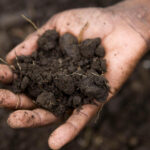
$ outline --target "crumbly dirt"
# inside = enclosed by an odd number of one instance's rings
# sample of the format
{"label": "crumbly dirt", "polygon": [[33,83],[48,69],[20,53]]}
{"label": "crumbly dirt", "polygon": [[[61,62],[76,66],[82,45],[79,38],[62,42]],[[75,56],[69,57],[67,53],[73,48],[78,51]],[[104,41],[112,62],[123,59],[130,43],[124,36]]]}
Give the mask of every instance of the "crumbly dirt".
{"label": "crumbly dirt", "polygon": [[37,41],[38,45],[38,49],[30,56],[17,56],[14,64],[15,68],[13,71],[18,76],[16,80],[14,80],[11,86],[11,90],[16,93],[24,93],[28,96],[32,98],[35,103],[39,106],[44,108],[52,112],[58,116],[63,115],[67,112],[75,108],[79,108],[85,104],[95,104],[94,99],[100,102],[104,102],[108,96],[109,90],[108,81],[105,79],[104,74],[106,71],[106,61],[103,57],[105,56],[105,51],[101,44],[101,38],[87,39],[79,43],[76,37],[69,33],[65,33],[63,36],[59,37],[59,34],[54,30],[47,30]]}

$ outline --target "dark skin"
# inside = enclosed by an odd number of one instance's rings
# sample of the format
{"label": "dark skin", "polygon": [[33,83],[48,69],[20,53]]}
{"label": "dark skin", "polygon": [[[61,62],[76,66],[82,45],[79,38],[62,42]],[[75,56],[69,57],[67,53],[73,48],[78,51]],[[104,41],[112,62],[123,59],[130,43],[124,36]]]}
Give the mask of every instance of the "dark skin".
{"label": "dark skin", "polygon": [[[149,14],[150,0],[128,0],[114,6],[103,9],[99,8],[94,8],[78,9],[66,11],[56,15],[52,18],[41,28],[36,32],[32,34],[23,42],[16,47],[8,54],[6,58],[7,62],[11,64],[16,55],[29,55],[36,50],[37,46],[36,42],[38,38],[45,30],[50,29],[56,29],[61,35],[67,32],[71,33],[78,37],[79,37],[81,31],[84,26],[88,21],[88,27],[83,33],[82,38],[83,40],[89,38],[100,37],[102,40],[102,44],[106,50],[106,55],[105,57],[107,61],[108,70],[105,76],[108,80],[111,88],[111,94],[110,92],[107,102],[115,94],[126,80],[132,71],[139,60],[146,52],[148,48],[150,37],[150,18]],[[19,97],[9,91],[1,89],[0,92],[0,107],[10,108],[15,109],[23,109],[15,111],[9,116],[8,120],[8,124],[13,128],[17,128],[32,127],[41,126],[49,124],[58,120],[53,114],[43,109],[37,108],[36,107],[29,98],[22,94]],[[99,103],[98,107],[94,105],[84,105],[82,110],[80,112],[74,111],[71,116],[67,119],[65,123],[58,127],[50,136],[48,141],[49,145],[52,149],[59,149],[74,138],[82,129],[87,123],[101,108],[103,104]],[[0,81],[4,83],[8,83],[12,81],[15,77],[12,73],[8,66],[4,65],[0,65]]]}

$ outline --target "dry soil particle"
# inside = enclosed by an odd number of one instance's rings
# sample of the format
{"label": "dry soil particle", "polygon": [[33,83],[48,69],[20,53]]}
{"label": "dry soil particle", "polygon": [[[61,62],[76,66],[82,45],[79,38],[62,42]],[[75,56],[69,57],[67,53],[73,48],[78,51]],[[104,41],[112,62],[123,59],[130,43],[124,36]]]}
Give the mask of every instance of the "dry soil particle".
{"label": "dry soil particle", "polygon": [[108,96],[109,90],[108,82],[103,75],[106,71],[106,62],[103,58],[105,54],[105,50],[101,45],[101,38],[87,39],[79,44],[77,38],[72,35],[67,33],[60,37],[58,33],[54,30],[47,30],[37,41],[38,45],[38,49],[30,56],[22,56],[18,57],[14,63],[15,68],[13,71],[17,74],[18,78],[14,80],[11,86],[12,91],[16,93],[24,93],[28,96],[32,98],[35,103],[39,106],[49,110],[53,113],[58,116],[63,115],[68,111],[80,107],[85,104],[94,104],[93,98],[97,100],[97,101],[104,102]]}

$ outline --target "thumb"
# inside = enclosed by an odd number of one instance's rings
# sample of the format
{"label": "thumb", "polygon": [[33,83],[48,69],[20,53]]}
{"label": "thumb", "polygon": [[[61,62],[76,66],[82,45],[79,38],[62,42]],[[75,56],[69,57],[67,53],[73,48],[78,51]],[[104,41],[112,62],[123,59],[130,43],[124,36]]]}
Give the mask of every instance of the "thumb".
{"label": "thumb", "polygon": [[51,18],[46,24],[36,31],[28,36],[23,42],[18,45],[13,49],[10,51],[6,57],[7,62],[10,64],[12,64],[14,59],[16,58],[16,54],[18,56],[24,55],[25,56],[31,55],[37,48],[37,41],[40,35],[41,35],[47,30],[54,29],[55,27],[55,16]]}

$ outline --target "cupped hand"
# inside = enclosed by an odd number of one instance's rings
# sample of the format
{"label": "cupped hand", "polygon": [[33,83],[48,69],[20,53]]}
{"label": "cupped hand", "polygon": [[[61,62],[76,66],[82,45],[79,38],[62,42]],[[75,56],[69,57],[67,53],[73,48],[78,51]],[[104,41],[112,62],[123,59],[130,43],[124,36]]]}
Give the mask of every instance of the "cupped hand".
{"label": "cupped hand", "polygon": [[[112,97],[125,81],[132,71],[134,67],[138,61],[146,51],[147,47],[145,40],[142,36],[123,19],[118,15],[112,11],[113,9],[87,8],[85,9],[78,9],[66,11],[62,13],[56,15],[52,18],[41,28],[37,31],[27,37],[28,38],[16,47],[8,54],[6,59],[9,64],[11,64],[16,55],[29,55],[36,50],[37,46],[36,42],[39,37],[45,30],[50,29],[56,29],[61,35],[67,32],[71,33],[78,37],[81,36],[80,34],[86,24],[88,24],[82,35],[82,39],[92,38],[99,37],[102,39],[102,45],[105,47],[106,53],[105,59],[107,60],[107,72],[105,75],[109,82],[111,89],[108,100]],[[49,124],[58,120],[53,114],[43,109],[37,108],[28,97],[22,94],[20,95],[16,95],[11,92],[7,90],[1,89],[0,92],[0,107],[10,108],[15,109],[22,109],[14,112],[9,116],[8,120],[8,124],[13,128],[17,128],[32,127],[41,126]],[[74,110],[71,116],[67,119],[65,123],[58,127],[50,136],[48,141],[49,145],[52,149],[59,149],[74,138],[81,130],[87,123],[97,112],[102,106],[104,104],[99,104],[99,107],[93,105],[87,104],[89,105],[84,105],[80,112]],[[12,73],[8,66],[4,65],[0,65],[0,81],[6,83],[6,84],[10,82],[15,78]]]}

